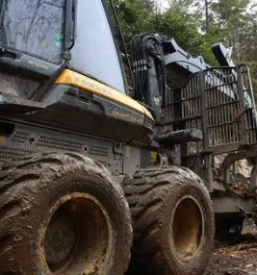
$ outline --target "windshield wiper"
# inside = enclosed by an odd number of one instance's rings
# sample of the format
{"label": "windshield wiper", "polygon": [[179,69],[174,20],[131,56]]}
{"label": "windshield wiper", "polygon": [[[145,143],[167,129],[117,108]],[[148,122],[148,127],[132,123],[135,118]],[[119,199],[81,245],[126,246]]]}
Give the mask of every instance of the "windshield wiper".
{"label": "windshield wiper", "polygon": [[2,21],[4,8],[5,0],[2,0],[0,6],[0,30],[2,27]]}

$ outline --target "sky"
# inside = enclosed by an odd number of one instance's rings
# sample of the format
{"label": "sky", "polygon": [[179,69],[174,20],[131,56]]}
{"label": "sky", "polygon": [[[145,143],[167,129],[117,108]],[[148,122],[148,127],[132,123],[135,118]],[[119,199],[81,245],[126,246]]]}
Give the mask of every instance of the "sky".
{"label": "sky", "polygon": [[162,10],[166,10],[164,9],[168,7],[169,0],[155,0],[155,1],[158,5],[159,6],[160,6]]}
{"label": "sky", "polygon": [[[155,1],[158,5],[163,11],[168,7],[169,0],[155,0]],[[253,0],[252,3],[252,4],[256,4],[257,5],[257,4],[257,0]],[[254,10],[257,10],[257,6],[255,7]],[[249,9],[248,11],[250,11]]]}

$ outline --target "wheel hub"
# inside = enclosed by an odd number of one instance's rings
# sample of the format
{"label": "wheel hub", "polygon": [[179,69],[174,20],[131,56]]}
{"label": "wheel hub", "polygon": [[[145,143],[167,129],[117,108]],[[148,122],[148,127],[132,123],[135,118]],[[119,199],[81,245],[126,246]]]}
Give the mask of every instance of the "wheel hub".
{"label": "wheel hub", "polygon": [[74,193],[73,195],[68,195],[60,200],[52,209],[52,215],[49,219],[46,232],[45,232],[42,243],[44,248],[45,260],[51,274],[71,275],[71,270],[79,274],[95,274],[104,265],[108,265],[107,261],[112,243],[110,237],[111,223],[109,217],[105,211],[104,207],[93,197],[87,194]]}
{"label": "wheel hub", "polygon": [[67,261],[73,250],[75,246],[76,238],[75,230],[71,220],[67,217],[61,214],[56,213],[51,221],[47,230],[45,240],[46,260],[50,266],[61,264],[63,261]]}
{"label": "wheel hub", "polygon": [[198,249],[201,244],[204,233],[204,220],[202,211],[197,200],[190,196],[185,197],[178,202],[173,213],[172,232],[172,242],[175,247],[176,252],[179,258],[183,260],[194,257]]}

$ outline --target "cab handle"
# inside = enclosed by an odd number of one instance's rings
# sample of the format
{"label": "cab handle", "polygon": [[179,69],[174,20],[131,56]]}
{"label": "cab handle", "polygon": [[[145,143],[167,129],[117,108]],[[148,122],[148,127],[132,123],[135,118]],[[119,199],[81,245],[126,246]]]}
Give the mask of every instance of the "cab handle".
{"label": "cab handle", "polygon": [[66,12],[65,39],[65,50],[69,51],[74,46],[76,38],[76,30],[77,12],[77,0],[66,0]]}

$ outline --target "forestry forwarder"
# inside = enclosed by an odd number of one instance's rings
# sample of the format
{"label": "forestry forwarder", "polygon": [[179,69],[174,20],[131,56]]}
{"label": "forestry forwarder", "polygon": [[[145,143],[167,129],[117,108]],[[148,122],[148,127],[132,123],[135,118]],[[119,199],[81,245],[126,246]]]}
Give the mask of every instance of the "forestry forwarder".
{"label": "forestry forwarder", "polygon": [[249,68],[243,65],[235,66],[231,58],[231,50],[226,48],[220,43],[212,46],[213,53],[220,66],[215,68],[208,65],[201,56],[192,56],[179,47],[174,40],[157,34],[144,33],[132,38],[131,48],[135,86],[133,97],[151,107],[153,116],[161,123],[156,123],[156,127],[160,132],[155,133],[154,141],[158,141],[162,149],[171,149],[162,156],[160,149],[158,157],[162,159],[162,163],[176,164],[189,168],[202,178],[211,195],[214,207],[216,230],[217,235],[224,237],[235,237],[241,233],[245,217],[252,216],[256,221],[256,201],[255,197],[257,174],[257,121],[253,91]]}
{"label": "forestry forwarder", "polygon": [[[169,86],[164,55],[172,51],[171,43],[154,38],[154,42],[150,47],[146,58],[135,55],[143,49],[134,45],[135,92],[134,99],[130,98],[125,75],[107,14],[108,10],[103,1],[65,0],[3,0],[0,7],[1,30],[0,35],[0,158],[1,164],[0,181],[0,275],[25,275],[51,274],[74,275],[84,274],[123,275],[127,270],[132,252],[131,274],[149,275],[154,274],[202,274],[207,264],[213,247],[214,219],[209,186],[205,176],[210,174],[210,160],[212,153],[206,144],[206,126],[203,122],[205,105],[196,105],[202,114],[194,117],[200,123],[189,125],[191,120],[184,116],[190,109],[185,99],[202,99],[203,89],[196,90],[189,98],[182,97],[181,88],[176,94]],[[187,168],[175,164],[189,158],[185,153],[185,146],[196,147],[195,158],[204,173],[205,185],[199,176]],[[131,213],[133,221],[134,241],[132,250],[132,230]],[[115,11],[110,0],[110,6],[115,18]],[[171,108],[174,104],[176,111],[173,115]],[[205,89],[203,78],[200,83]]]}

